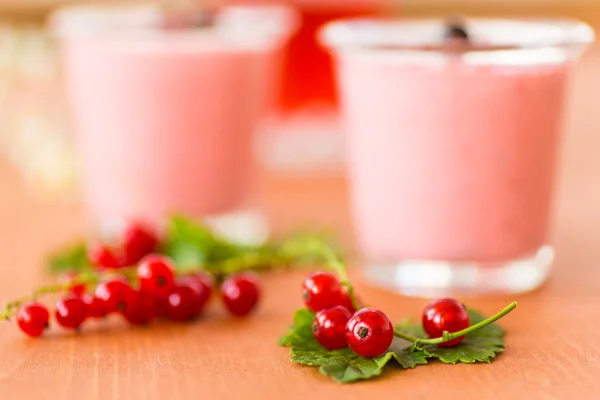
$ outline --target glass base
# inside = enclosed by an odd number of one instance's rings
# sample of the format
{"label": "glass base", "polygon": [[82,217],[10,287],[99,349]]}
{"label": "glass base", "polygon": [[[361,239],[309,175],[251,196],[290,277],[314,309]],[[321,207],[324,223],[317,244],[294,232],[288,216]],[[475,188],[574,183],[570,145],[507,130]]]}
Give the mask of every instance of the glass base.
{"label": "glass base", "polygon": [[512,294],[530,291],[540,286],[548,277],[554,258],[554,249],[550,246],[543,246],[532,255],[519,259],[500,262],[455,262],[420,260],[404,260],[397,263],[379,264],[368,265],[364,270],[365,281],[370,284],[412,296],[427,297],[446,297],[451,296],[470,297],[494,294]]}

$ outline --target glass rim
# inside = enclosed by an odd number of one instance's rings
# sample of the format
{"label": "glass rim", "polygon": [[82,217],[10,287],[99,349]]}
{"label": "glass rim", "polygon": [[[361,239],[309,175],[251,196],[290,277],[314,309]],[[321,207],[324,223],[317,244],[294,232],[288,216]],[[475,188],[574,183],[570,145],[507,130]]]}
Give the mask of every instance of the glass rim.
{"label": "glass rim", "polygon": [[443,53],[456,53],[519,50],[554,47],[587,46],[595,41],[595,31],[587,24],[576,19],[560,18],[468,18],[457,20],[469,35],[469,39],[462,40],[452,39],[451,44],[443,34],[454,20],[446,18],[386,18],[368,17],[335,20],[325,25],[319,32],[319,40],[326,47],[334,51],[345,50],[365,50],[434,52]]}
{"label": "glass rim", "polygon": [[251,5],[224,5],[215,10],[205,10],[207,15],[214,19],[208,26],[192,26],[175,29],[169,29],[162,26],[165,21],[165,11],[159,3],[147,3],[103,4],[70,4],[58,8],[50,14],[47,24],[51,33],[61,39],[84,38],[95,38],[110,39],[114,37],[132,39],[195,39],[213,37],[236,37],[239,41],[244,35],[266,37],[280,36],[285,37],[289,36],[297,29],[299,22],[296,11],[291,7],[284,5],[265,4]]}

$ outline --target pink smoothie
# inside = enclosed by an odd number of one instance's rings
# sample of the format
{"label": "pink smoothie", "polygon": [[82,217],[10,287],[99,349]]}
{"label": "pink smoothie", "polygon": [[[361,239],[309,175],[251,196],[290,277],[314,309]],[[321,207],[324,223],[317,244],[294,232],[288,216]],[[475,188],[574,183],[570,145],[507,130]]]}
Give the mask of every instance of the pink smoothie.
{"label": "pink smoothie", "polygon": [[67,36],[63,41],[64,63],[73,124],[80,157],[82,184],[86,205],[94,219],[103,224],[117,223],[133,218],[158,219],[175,212],[196,216],[217,215],[234,211],[247,206],[253,179],[252,135],[260,120],[268,110],[276,91],[276,54],[284,42],[283,38],[269,41],[261,37],[241,37],[235,33],[218,33],[216,28],[163,31],[157,28],[140,31],[134,29],[100,35]]}
{"label": "pink smoothie", "polygon": [[341,84],[349,144],[348,162],[350,169],[352,206],[358,238],[367,256],[376,260],[423,259],[492,261],[516,259],[530,254],[547,243],[553,186],[560,134],[563,126],[563,102],[567,78],[566,67],[560,62],[536,63],[532,65],[472,65],[449,57],[441,63],[419,64],[400,62],[393,57],[364,57],[348,55],[340,57]]}

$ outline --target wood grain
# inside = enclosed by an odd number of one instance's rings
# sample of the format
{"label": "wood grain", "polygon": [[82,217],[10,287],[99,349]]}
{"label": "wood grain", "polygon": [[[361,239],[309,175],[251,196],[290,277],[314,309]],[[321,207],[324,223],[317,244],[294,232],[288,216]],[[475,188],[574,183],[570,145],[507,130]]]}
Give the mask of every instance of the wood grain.
{"label": "wood grain", "polygon": [[[515,297],[520,307],[501,323],[508,331],[506,352],[490,365],[432,365],[404,371],[391,371],[384,378],[348,386],[335,385],[312,369],[297,367],[289,362],[287,350],[276,346],[276,340],[290,321],[293,310],[300,306],[299,285],[304,272],[278,273],[264,276],[265,297],[257,316],[246,320],[233,320],[225,316],[218,304],[213,304],[206,318],[194,325],[163,325],[145,329],[129,329],[118,320],[87,326],[83,335],[66,334],[56,329],[44,340],[26,340],[11,323],[0,324],[0,399],[21,400],[57,399],[147,400],[170,399],[360,399],[383,398],[422,399],[430,398],[457,399],[597,399],[600,388],[600,249],[597,242],[600,235],[600,116],[597,99],[600,89],[600,47],[596,47],[583,58],[573,82],[558,196],[554,239],[558,256],[554,272],[549,282],[537,292]],[[16,174],[4,161],[0,162],[0,302],[19,296],[44,279],[40,271],[46,251],[86,231],[85,220],[78,203],[52,202],[36,198],[21,185]],[[347,243],[351,243],[351,230],[345,197],[345,183],[342,177],[304,178],[285,177],[263,172],[261,182],[263,203],[276,231],[281,232],[300,226],[334,226]],[[405,297],[361,285],[359,267],[350,271],[363,297],[370,303],[385,309],[394,320],[407,314],[417,317],[426,300]],[[477,301],[477,306],[488,314],[497,311],[514,298],[485,298]]]}

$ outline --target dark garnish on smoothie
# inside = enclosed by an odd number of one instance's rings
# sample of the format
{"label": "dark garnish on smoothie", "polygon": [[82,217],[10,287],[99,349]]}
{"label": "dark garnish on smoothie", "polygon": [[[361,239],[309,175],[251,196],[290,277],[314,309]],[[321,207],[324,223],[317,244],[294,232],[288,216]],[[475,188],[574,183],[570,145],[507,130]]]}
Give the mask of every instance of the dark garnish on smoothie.
{"label": "dark garnish on smoothie", "polygon": [[469,36],[468,31],[465,25],[461,22],[455,19],[451,19],[446,22],[444,37],[447,41],[454,41],[458,40],[467,41],[469,40]]}
{"label": "dark garnish on smoothie", "polygon": [[165,9],[163,15],[160,28],[165,29],[175,30],[179,29],[209,28],[215,25],[216,20],[217,10],[211,9],[189,8],[183,9]]}

